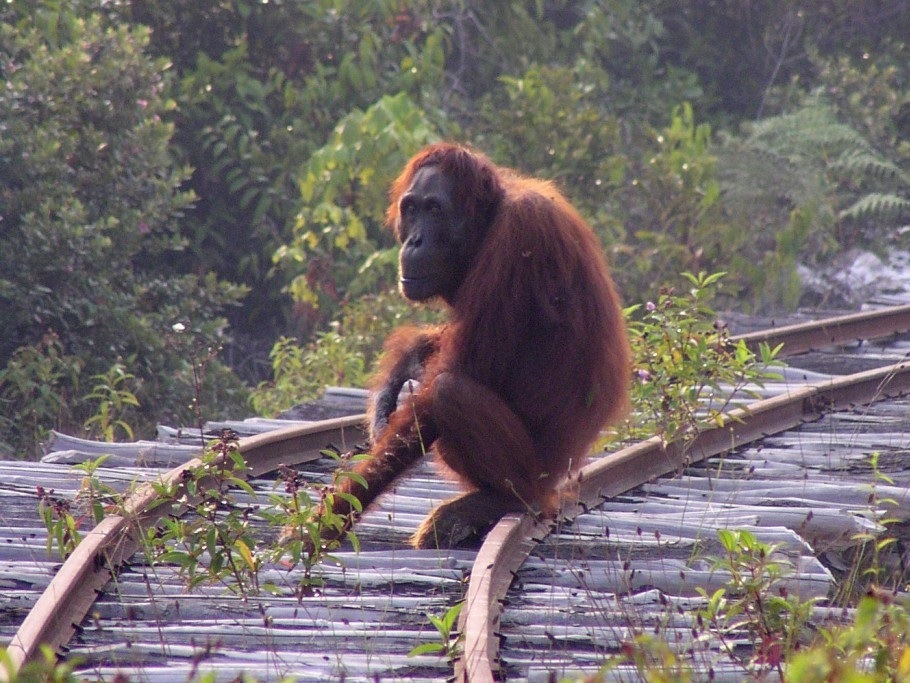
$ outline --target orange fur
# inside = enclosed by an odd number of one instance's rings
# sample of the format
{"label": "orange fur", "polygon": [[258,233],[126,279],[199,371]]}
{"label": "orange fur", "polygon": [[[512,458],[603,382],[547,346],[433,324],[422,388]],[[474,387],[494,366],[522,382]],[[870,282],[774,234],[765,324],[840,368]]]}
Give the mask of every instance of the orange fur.
{"label": "orange fur", "polygon": [[[432,446],[441,462],[458,477],[466,490],[480,492],[484,518],[529,507],[551,511],[556,487],[584,462],[588,449],[606,423],[618,420],[626,410],[631,358],[618,297],[595,234],[553,184],[497,167],[484,156],[460,146],[441,144],[429,147],[411,159],[391,189],[387,220],[398,236],[399,198],[408,190],[418,169],[432,165],[454,180],[454,203],[469,220],[470,236],[477,244],[465,280],[451,301],[451,321],[441,329],[397,331],[387,344],[379,385],[419,340],[433,339],[432,351],[422,367],[418,394],[389,415],[388,424],[372,446],[373,457],[357,468],[369,483],[366,489],[350,483],[347,489],[367,505]],[[441,507],[425,524],[415,542],[422,546],[438,540],[432,530],[437,522],[448,530],[460,525],[444,519]],[[462,516],[467,504],[461,499],[447,509]]]}

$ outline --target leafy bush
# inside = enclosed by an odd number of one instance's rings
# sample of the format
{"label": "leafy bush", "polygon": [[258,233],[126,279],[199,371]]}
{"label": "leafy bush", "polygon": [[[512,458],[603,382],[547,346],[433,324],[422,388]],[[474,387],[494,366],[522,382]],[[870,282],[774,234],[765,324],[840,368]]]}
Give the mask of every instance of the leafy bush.
{"label": "leafy bush", "polygon": [[[0,323],[5,331],[0,344],[0,368],[16,357],[16,369],[4,372],[3,393],[27,391],[10,373],[30,372],[39,377],[41,362],[62,358],[88,376],[106,373],[116,363],[123,363],[138,379],[136,396],[143,407],[139,426],[146,429],[169,409],[188,404],[195,391],[188,362],[169,346],[166,333],[175,321],[184,320],[202,336],[217,340],[223,336],[224,321],[216,317],[220,309],[243,292],[216,279],[174,274],[167,263],[184,245],[174,221],[193,199],[179,188],[187,175],[171,158],[167,147],[173,128],[162,120],[173,104],[166,96],[165,65],[143,55],[149,32],[141,28],[103,29],[97,16],[80,19],[64,12],[35,29],[31,16],[16,3],[0,10],[0,131],[0,217]],[[59,376],[42,388],[68,403],[79,378]],[[6,433],[5,439],[18,450],[37,434],[31,428]],[[78,425],[90,416],[69,404],[72,415],[58,415],[43,427],[66,425],[71,417]],[[230,392],[239,392],[239,384],[221,377],[218,405],[230,405]],[[58,350],[42,342],[50,330]],[[18,403],[12,410],[45,410]]]}
{"label": "leafy bush", "polygon": [[724,273],[684,275],[689,288],[678,292],[672,288],[662,287],[656,300],[625,310],[633,359],[633,382],[631,396],[633,414],[619,431],[620,438],[648,438],[656,435],[668,442],[680,440],[684,443],[704,428],[722,424],[726,413],[735,407],[731,391],[744,389],[750,384],[758,384],[769,375],[769,369],[778,350],[763,346],[758,356],[742,342],[734,344],[729,338],[728,331],[708,304]]}
{"label": "leafy bush", "polygon": [[[893,227],[895,218],[910,216],[910,200],[903,196],[910,190],[910,178],[897,164],[883,156],[859,131],[838,119],[829,103],[822,96],[814,96],[792,113],[767,118],[750,126],[741,148],[732,152],[737,155],[746,151],[748,159],[763,155],[773,158],[775,168],[789,171],[773,180],[757,173],[737,184],[735,189],[743,190],[749,181],[759,181],[762,188],[773,181],[777,190],[774,200],[787,199],[793,207],[820,207],[819,215],[830,222],[830,229],[842,247],[855,245],[862,236],[863,226],[890,219]],[[785,187],[781,186],[784,181],[797,181]]]}
{"label": "leafy bush", "polygon": [[14,352],[0,372],[0,449],[9,454],[19,452],[26,456],[38,455],[37,444],[47,436],[51,427],[73,426],[75,419],[74,413],[83,361],[64,352],[57,335],[50,331],[38,343],[21,347]]}
{"label": "leafy bush", "polygon": [[274,345],[270,354],[273,379],[259,384],[250,397],[250,402],[257,415],[272,415],[290,407],[302,400],[316,397],[326,386],[361,386],[365,383],[366,377],[363,359],[352,346],[350,339],[331,331],[320,333],[308,346],[300,346],[298,339],[282,337]]}
{"label": "leafy bush", "polygon": [[380,354],[384,340],[395,327],[404,324],[437,324],[443,316],[440,310],[429,306],[417,306],[405,300],[397,291],[388,290],[376,295],[367,295],[351,300],[342,307],[338,320],[334,321],[329,332],[317,334],[315,339],[302,347],[297,339],[282,338],[274,345],[270,355],[273,379],[260,383],[251,393],[250,402],[258,415],[274,415],[304,400],[315,398],[322,394],[326,386],[361,386],[365,385]]}
{"label": "leafy bush", "polygon": [[710,126],[696,123],[691,105],[681,105],[672,112],[670,124],[662,129],[648,131],[649,144],[631,162],[616,204],[625,228],[620,243],[612,245],[614,264],[623,291],[654,291],[659,287],[685,284],[676,278],[678,273],[722,270],[728,240],[734,239],[734,229],[725,222],[715,168],[715,159],[710,148]]}
{"label": "leafy bush", "polygon": [[859,601],[852,621],[844,625],[822,629],[811,645],[793,653],[786,666],[784,680],[805,683],[821,683],[831,681],[850,683],[888,683],[910,680],[910,605],[906,596],[874,589]]}
{"label": "leafy bush", "polygon": [[903,57],[904,46],[898,43],[887,43],[877,47],[875,54],[863,53],[858,60],[845,55],[814,56],[815,65],[819,72],[819,80],[826,99],[838,118],[857,131],[876,149],[905,168],[910,158],[910,98],[908,98],[906,61]]}
{"label": "leafy bush", "polygon": [[291,276],[290,290],[295,300],[312,308],[325,321],[333,314],[342,298],[387,287],[394,279],[396,259],[392,236],[383,231],[388,185],[415,151],[437,139],[434,127],[422,110],[406,95],[385,96],[365,111],[354,110],[337,125],[329,142],[313,154],[301,172],[300,185],[304,205],[295,222],[293,239],[275,253],[275,262]]}
{"label": "leafy bush", "polygon": [[611,200],[624,174],[626,161],[620,154],[621,145],[618,119],[603,106],[602,93],[607,88],[608,74],[580,61],[573,68],[534,66],[519,77],[502,76],[502,86],[481,101],[478,118],[473,127],[478,147],[504,165],[516,168],[530,175],[548,178],[559,184],[583,213],[594,218],[602,234],[609,234]]}
{"label": "leafy bush", "polygon": [[434,19],[429,3],[414,3],[406,10],[397,2],[366,0],[322,0],[318,2],[263,2],[256,0],[186,2],[151,0],[110,4],[108,11],[116,23],[141,23],[152,28],[152,52],[173,62],[176,78],[171,92],[178,109],[174,147],[194,169],[188,184],[200,198],[180,222],[188,241],[183,268],[215,273],[251,287],[243,311],[231,316],[232,326],[247,334],[271,339],[290,328],[299,309],[290,307],[281,291],[286,281],[272,272],[272,253],[290,238],[290,231],[301,205],[297,182],[300,165],[326,141],[336,123],[356,108],[366,109],[387,94],[406,93],[417,99],[430,100],[443,75],[443,30]]}

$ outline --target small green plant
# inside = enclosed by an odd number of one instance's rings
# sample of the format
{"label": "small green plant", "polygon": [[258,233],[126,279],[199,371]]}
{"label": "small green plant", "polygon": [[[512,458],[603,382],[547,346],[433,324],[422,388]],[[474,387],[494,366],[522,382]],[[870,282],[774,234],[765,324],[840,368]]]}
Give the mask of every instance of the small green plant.
{"label": "small green plant", "polygon": [[721,529],[717,534],[725,554],[714,563],[716,567],[729,573],[730,578],[726,586],[718,589],[709,595],[702,588],[698,589],[708,603],[699,613],[697,619],[707,638],[718,638],[734,660],[741,659],[734,650],[734,638],[746,633],[753,646],[751,657],[744,665],[749,674],[759,679],[772,671],[783,678],[783,664],[785,656],[796,649],[801,638],[805,637],[813,603],[789,594],[783,582],[792,569],[789,563],[778,554],[775,546],[760,542],[750,531]]}
{"label": "small green plant", "polygon": [[72,502],[54,495],[54,489],[46,490],[40,486],[36,486],[39,514],[44,522],[48,533],[47,542],[47,551],[50,556],[55,546],[62,559],[66,559],[83,538],[79,530],[86,518],[90,517],[94,525],[103,520],[109,506],[118,506],[122,501],[122,496],[104,483],[96,476],[96,472],[110,456],[104,455],[73,466],[72,470],[84,473],[80,488]]}
{"label": "small green plant", "polygon": [[784,670],[783,680],[801,683],[905,683],[910,680],[910,602],[905,595],[901,597],[890,591],[872,589],[858,603],[852,623],[828,629],[822,629],[811,645],[792,655]]}
{"label": "small green plant", "polygon": [[80,663],[80,659],[76,657],[69,658],[65,661],[58,661],[58,657],[50,647],[43,644],[40,648],[40,657],[26,664],[17,671],[15,665],[6,648],[0,648],[0,678],[7,683],[75,683],[78,679],[72,672]]}
{"label": "small green plant", "polygon": [[851,549],[852,557],[847,573],[839,583],[838,593],[834,598],[835,603],[849,604],[865,593],[870,583],[897,589],[907,573],[883,571],[883,560],[886,554],[898,546],[898,539],[894,534],[881,533],[882,528],[886,529],[899,521],[898,519],[878,516],[881,509],[899,509],[899,504],[895,499],[882,497],[879,485],[894,485],[894,480],[880,469],[880,453],[874,451],[869,457],[868,463],[872,473],[872,481],[869,485],[868,512],[879,526],[875,529],[862,532],[853,536],[855,544]]}
{"label": "small green plant", "polygon": [[730,340],[727,329],[707,303],[711,293],[724,274],[683,273],[690,286],[684,294],[670,288],[661,289],[657,300],[643,306],[634,306],[626,310],[635,373],[632,391],[633,416],[620,431],[622,438],[645,438],[657,434],[667,442],[690,439],[702,428],[722,424],[735,404],[730,390],[742,390],[750,384],[758,384],[770,376],[767,367],[773,363],[777,350],[764,345],[757,356],[742,342],[735,343]]}
{"label": "small green plant", "polygon": [[48,532],[46,544],[47,553],[50,557],[55,546],[62,559],[66,559],[73,551],[81,540],[76,519],[71,512],[71,505],[70,501],[55,495],[54,489],[45,489],[40,485],[35,487],[38,500],[38,510]]}
{"label": "small green plant", "polygon": [[[279,472],[287,496],[273,494],[270,499],[272,508],[262,514],[274,525],[282,527],[282,538],[273,552],[273,559],[292,567],[301,567],[303,572],[297,587],[298,598],[310,595],[324,584],[316,572],[318,566],[327,562],[340,562],[331,553],[341,545],[341,535],[350,540],[355,550],[360,549],[356,534],[350,531],[354,518],[362,512],[360,501],[354,496],[339,491],[339,485],[346,477],[365,487],[365,479],[349,469],[348,464],[370,456],[351,453],[343,455],[328,449],[323,454],[336,460],[340,465],[334,470],[332,482],[328,484],[308,482],[293,468],[283,466]],[[338,514],[335,510],[337,500],[343,500],[351,512],[347,514]]]}
{"label": "small green plant", "polygon": [[[324,583],[316,571],[319,564],[339,561],[330,553],[342,544],[338,538],[345,534],[358,549],[356,534],[348,533],[354,516],[362,511],[359,502],[352,496],[338,492],[338,485],[343,478],[350,477],[365,485],[361,477],[341,466],[337,469],[330,484],[306,482],[293,468],[281,466],[279,475],[288,496],[272,494],[269,505],[262,508],[255,502],[256,494],[246,479],[248,466],[238,447],[236,434],[227,429],[205,450],[201,467],[186,471],[180,480],[169,485],[155,484],[161,504],[190,504],[190,513],[163,518],[159,528],[148,531],[148,540],[156,562],[176,564],[190,588],[205,582],[219,582],[242,595],[256,594],[261,590],[276,593],[280,590],[273,584],[260,584],[259,573],[265,561],[281,562],[289,568],[302,567],[302,575],[297,586],[297,597],[310,595]],[[252,524],[253,514],[260,516],[272,525],[283,528],[283,536],[276,544],[266,544],[256,537]],[[254,504],[240,504],[230,495],[233,488],[239,488],[254,499]],[[340,497],[353,509],[348,515],[337,514],[333,509]],[[328,451],[341,465],[360,456],[344,456]]]}
{"label": "small green plant", "polygon": [[122,496],[109,486],[103,483],[96,475],[98,469],[110,458],[109,454],[93,459],[72,466],[73,471],[81,472],[85,475],[82,479],[80,489],[77,493],[74,502],[80,509],[85,508],[91,515],[94,524],[100,523],[104,519],[108,507],[119,505],[122,501]]}
{"label": "small green plant", "polygon": [[135,381],[135,376],[127,372],[123,364],[118,361],[105,373],[93,375],[92,379],[95,383],[91,392],[81,398],[83,402],[96,405],[95,413],[84,421],[84,426],[91,438],[100,438],[108,442],[115,442],[118,430],[131,440],[134,435],[132,428],[125,418],[131,407],[139,407],[139,401],[129,387]]}
{"label": "small green plant", "polygon": [[632,663],[643,680],[653,683],[688,683],[694,678],[691,664],[686,662],[664,641],[648,633],[639,633],[633,639],[622,644],[622,655],[620,661],[626,661]]}
{"label": "small green plant", "polygon": [[459,615],[464,605],[463,601],[457,603],[440,615],[426,614],[427,618],[437,631],[439,636],[439,641],[423,643],[416,646],[408,653],[408,657],[430,654],[437,654],[453,661],[460,656],[462,649],[463,634],[455,634]]}
{"label": "small green plant", "polygon": [[170,485],[154,484],[162,504],[188,502],[196,516],[164,518],[160,529],[151,529],[148,536],[157,563],[175,563],[191,588],[205,581],[219,582],[244,595],[259,590],[258,574],[262,562],[250,529],[250,516],[254,509],[248,505],[237,505],[229,493],[230,488],[238,488],[255,498],[255,492],[245,478],[248,467],[237,445],[237,434],[226,429],[203,453],[201,467],[186,471],[182,479]]}

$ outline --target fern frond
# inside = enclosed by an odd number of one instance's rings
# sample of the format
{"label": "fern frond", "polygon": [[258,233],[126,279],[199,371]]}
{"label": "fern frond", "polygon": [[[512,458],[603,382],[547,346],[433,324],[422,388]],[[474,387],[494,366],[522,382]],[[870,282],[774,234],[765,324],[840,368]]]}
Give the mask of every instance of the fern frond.
{"label": "fern frond", "polygon": [[871,193],[864,195],[850,206],[838,213],[840,219],[861,220],[892,218],[910,213],[910,200],[895,194],[885,193]]}
{"label": "fern frond", "polygon": [[891,179],[899,181],[902,185],[910,185],[910,177],[897,165],[873,151],[868,149],[851,149],[844,152],[830,164],[829,168],[834,171],[858,175],[867,175],[881,179]]}
{"label": "fern frond", "polygon": [[753,144],[763,145],[781,152],[790,158],[805,157],[836,156],[848,150],[868,150],[868,143],[858,131],[838,121],[830,107],[814,102],[792,113],[764,119],[753,124],[749,138]]}
{"label": "fern frond", "polygon": [[777,206],[786,213],[794,206],[819,203],[831,192],[825,181],[824,174],[819,170],[812,172],[808,171],[805,163],[798,164],[765,146],[748,144],[729,144],[717,152],[719,179],[725,200],[732,206],[748,206],[757,203],[769,203]]}

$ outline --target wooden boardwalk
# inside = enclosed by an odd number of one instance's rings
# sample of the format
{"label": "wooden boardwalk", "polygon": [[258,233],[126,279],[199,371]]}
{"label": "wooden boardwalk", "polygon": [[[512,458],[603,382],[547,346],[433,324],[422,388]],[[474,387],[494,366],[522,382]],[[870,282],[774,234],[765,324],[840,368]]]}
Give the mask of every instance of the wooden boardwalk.
{"label": "wooden boardwalk", "polygon": [[[715,534],[719,528],[750,530],[762,541],[775,544],[791,568],[787,589],[804,597],[831,597],[837,575],[849,564],[860,535],[880,534],[883,513],[905,521],[893,528],[908,541],[906,518],[910,511],[910,402],[899,398],[866,407],[840,411],[654,481],[609,500],[548,536],[519,568],[505,599],[499,622],[501,677],[510,681],[551,681],[574,672],[592,672],[636,633],[656,634],[686,656],[700,679],[711,671],[716,680],[743,680],[743,670],[718,642],[702,637],[694,622],[694,610],[705,603],[698,589],[711,593],[730,578],[712,562],[722,553]],[[280,595],[237,596],[218,584],[187,591],[173,567],[148,565],[140,552],[95,601],[67,650],[87,677],[113,680],[119,673],[139,681],[182,681],[209,670],[226,682],[244,671],[264,681],[290,675],[300,681],[440,681],[452,677],[452,664],[442,656],[407,656],[417,644],[440,641],[426,614],[439,615],[464,598],[477,551],[414,551],[403,543],[430,508],[453,493],[452,487],[426,465],[400,482],[357,526],[363,549],[336,553],[342,564],[323,567],[324,592],[298,601],[292,594],[298,575],[276,566],[265,569],[265,577],[286,590]],[[0,632],[7,643],[61,564],[45,552],[46,531],[37,514],[36,484],[70,499],[80,487],[82,475],[68,464],[95,455],[92,445],[60,440],[44,463],[0,462]],[[899,340],[881,346],[869,344],[796,358],[784,380],[766,388],[776,394],[835,371],[846,373],[908,357],[910,342]],[[191,449],[145,444],[121,449],[98,476],[121,491],[137,481],[152,479],[190,454]],[[313,478],[327,476],[332,464],[317,460],[304,468]],[[275,491],[273,478],[254,481],[259,501]],[[891,484],[879,482],[870,462],[873,452]],[[632,670],[619,668],[609,674],[616,680],[637,680]],[[276,425],[259,422],[245,426],[250,432]],[[896,558],[895,577],[907,570]]]}

